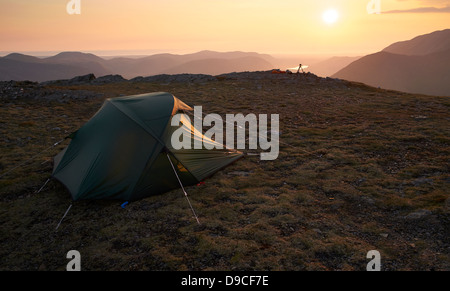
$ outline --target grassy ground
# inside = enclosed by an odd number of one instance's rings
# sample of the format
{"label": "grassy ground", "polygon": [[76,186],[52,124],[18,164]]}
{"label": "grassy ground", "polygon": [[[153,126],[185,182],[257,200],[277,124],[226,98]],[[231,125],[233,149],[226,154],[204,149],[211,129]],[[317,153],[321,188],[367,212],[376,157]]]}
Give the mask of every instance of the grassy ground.
{"label": "grassy ground", "polygon": [[[417,95],[371,88],[360,84],[314,78],[282,76],[278,79],[260,74],[258,78],[221,78],[217,81],[202,83],[119,83],[99,85],[49,86],[43,89],[54,92],[83,90],[102,94],[96,98],[59,100],[13,96],[3,93],[0,99],[0,178],[0,219],[1,227],[0,270],[65,270],[67,251],[74,249],[81,253],[83,270],[364,270],[369,260],[365,257],[369,250],[378,250],[381,254],[382,270],[450,270],[449,253],[449,186],[450,102],[448,98]],[[70,195],[59,182],[51,180],[40,193],[36,193],[51,174],[53,156],[68,144],[68,140],[52,148],[48,148],[85,123],[100,107],[105,98],[156,91],[168,91],[190,105],[203,105],[203,113],[233,113],[280,114],[280,155],[276,161],[261,161],[258,156],[248,155],[205,181],[204,185],[188,187],[187,191],[201,222],[198,226],[182,193],[178,190],[137,201],[122,209],[119,201],[76,201],[57,231],[56,227],[71,202]],[[12,171],[8,171],[44,150],[44,152]],[[24,91],[33,93],[34,87],[23,83]]]}

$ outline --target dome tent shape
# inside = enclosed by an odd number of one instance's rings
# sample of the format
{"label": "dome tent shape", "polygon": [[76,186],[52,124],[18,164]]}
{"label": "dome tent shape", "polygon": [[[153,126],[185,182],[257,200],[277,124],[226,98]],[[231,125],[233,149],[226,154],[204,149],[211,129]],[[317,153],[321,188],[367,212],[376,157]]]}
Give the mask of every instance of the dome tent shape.
{"label": "dome tent shape", "polygon": [[[131,201],[166,192],[180,187],[180,182],[186,186],[193,185],[208,177],[243,156],[241,152],[229,148],[208,150],[207,149],[175,150],[171,144],[171,133],[178,128],[171,125],[171,120],[178,111],[191,111],[193,109],[169,93],[160,92],[106,99],[102,106],[92,118],[72,135],[70,144],[54,158],[54,164],[52,176],[66,186],[74,200],[87,199],[116,199]],[[192,133],[194,138],[202,138],[204,142],[217,143],[205,137],[188,122],[182,120],[180,127]]]}

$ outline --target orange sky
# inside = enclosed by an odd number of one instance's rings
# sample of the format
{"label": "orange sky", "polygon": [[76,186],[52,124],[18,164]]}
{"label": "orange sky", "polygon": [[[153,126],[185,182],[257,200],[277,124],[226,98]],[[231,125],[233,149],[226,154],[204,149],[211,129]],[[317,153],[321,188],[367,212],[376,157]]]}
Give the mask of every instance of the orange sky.
{"label": "orange sky", "polygon": [[[450,27],[450,14],[447,9],[441,13],[406,12],[411,9],[430,7],[441,9],[450,6],[450,1],[442,0],[380,0],[382,11],[401,10],[405,13],[394,13],[368,14],[366,7],[371,0],[185,0],[130,0],[126,1],[96,0],[81,0],[81,15],[69,15],[66,10],[67,0],[0,0],[0,50],[3,55],[9,52],[77,51],[94,52],[115,51],[111,54],[128,53],[169,52],[186,53],[204,50],[229,51],[254,51],[264,53],[355,55],[377,52],[393,42],[410,39],[418,35]],[[328,9],[335,9],[340,16],[333,25],[323,22],[322,13]]]}

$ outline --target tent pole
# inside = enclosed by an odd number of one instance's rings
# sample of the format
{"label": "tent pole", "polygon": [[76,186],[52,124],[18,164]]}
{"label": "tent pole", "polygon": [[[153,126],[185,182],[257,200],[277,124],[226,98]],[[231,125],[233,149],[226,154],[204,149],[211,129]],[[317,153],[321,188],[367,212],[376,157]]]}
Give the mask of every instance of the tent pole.
{"label": "tent pole", "polygon": [[192,212],[198,224],[200,225],[200,224],[199,220],[191,203],[188,197],[188,195],[184,188],[180,179],[172,162],[170,158],[169,153],[167,153],[167,157],[171,165],[174,172],[181,187],[188,202]]}
{"label": "tent pole", "polygon": [[34,193],[40,193],[42,190],[47,184],[50,180],[52,178],[48,178],[47,180],[39,190]]}

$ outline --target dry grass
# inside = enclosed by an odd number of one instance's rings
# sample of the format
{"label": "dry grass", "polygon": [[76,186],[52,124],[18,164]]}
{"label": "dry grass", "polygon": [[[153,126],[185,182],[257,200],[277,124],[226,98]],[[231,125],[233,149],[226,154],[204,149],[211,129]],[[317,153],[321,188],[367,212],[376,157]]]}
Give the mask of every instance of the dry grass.
{"label": "dry grass", "polygon": [[[384,270],[449,270],[449,139],[450,100],[446,98],[406,94],[372,88],[359,84],[319,79],[294,81],[281,79],[223,79],[203,84],[179,84],[125,83],[48,88],[52,90],[86,90],[105,94],[100,98],[62,102],[39,99],[2,97],[0,107],[0,174],[5,172],[62,139],[89,119],[99,108],[104,98],[158,91],[170,92],[190,105],[203,105],[203,113],[255,113],[280,114],[281,145],[279,158],[274,161],[260,161],[258,156],[249,155],[208,179],[205,184],[186,188],[202,223],[197,225],[181,192],[177,190],[131,203],[124,210],[118,201],[77,201],[57,232],[55,228],[71,201],[65,187],[52,180],[41,193],[35,193],[51,174],[52,158],[68,141],[43,153],[31,161],[0,178],[0,211],[1,233],[0,270],[64,270],[67,263],[66,253],[73,248],[81,252],[83,270],[365,270],[368,250],[380,250]],[[428,210],[427,215],[415,219],[408,215],[422,209]],[[235,175],[241,171],[248,175]]]}

